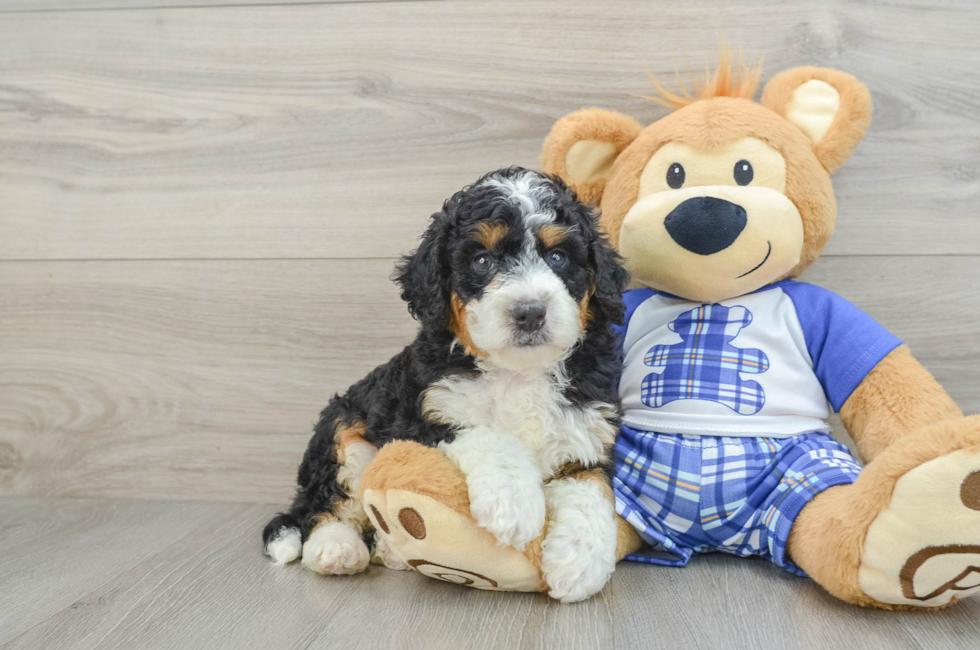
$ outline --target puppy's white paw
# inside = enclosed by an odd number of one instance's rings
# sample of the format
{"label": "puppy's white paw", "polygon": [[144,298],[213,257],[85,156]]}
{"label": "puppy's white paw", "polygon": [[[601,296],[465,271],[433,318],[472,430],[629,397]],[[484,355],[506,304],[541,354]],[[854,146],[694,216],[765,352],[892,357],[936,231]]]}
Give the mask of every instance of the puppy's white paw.
{"label": "puppy's white paw", "polygon": [[288,528],[283,526],[269,542],[265,549],[265,553],[273,559],[275,566],[282,566],[295,560],[301,556],[302,548],[301,533],[299,529],[294,527]]}
{"label": "puppy's white paw", "polygon": [[549,596],[564,603],[570,603],[585,600],[601,590],[609,580],[614,568],[614,562],[610,562],[601,549],[594,545],[593,540],[585,540],[573,534],[561,536],[554,540],[550,534],[543,543],[542,556],[542,570],[549,588]]}
{"label": "puppy's white paw", "polygon": [[471,512],[479,525],[495,536],[502,545],[510,545],[522,551],[528,543],[539,536],[544,526],[546,511],[544,494],[539,477],[501,476],[488,474],[477,476],[470,475],[467,480],[471,505]]}
{"label": "puppy's white paw", "polygon": [[366,569],[370,560],[369,550],[361,538],[350,526],[338,521],[334,521],[321,524],[314,529],[302,548],[302,564],[311,570],[322,575],[343,575],[359,573]]}
{"label": "puppy's white paw", "polygon": [[552,516],[547,536],[542,544],[542,572],[549,587],[549,596],[565,603],[577,602],[588,598],[601,590],[614,571],[617,529],[613,508],[597,483],[570,480],[552,482],[547,488],[548,506]]}
{"label": "puppy's white paw", "polygon": [[534,460],[522,443],[511,436],[497,433],[490,429],[479,427],[459,433],[451,443],[440,443],[439,449],[459,468],[466,477],[472,513],[478,524],[493,534],[501,545],[510,545],[521,550],[541,533],[545,520],[545,503],[541,473]]}

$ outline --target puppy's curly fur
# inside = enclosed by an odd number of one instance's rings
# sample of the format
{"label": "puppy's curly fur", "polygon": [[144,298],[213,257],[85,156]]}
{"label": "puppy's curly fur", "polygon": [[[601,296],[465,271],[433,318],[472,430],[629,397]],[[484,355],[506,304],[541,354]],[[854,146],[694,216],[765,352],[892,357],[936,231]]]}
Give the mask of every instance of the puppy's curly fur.
{"label": "puppy's curly fur", "polygon": [[[561,466],[604,467],[618,420],[617,382],[621,367],[621,350],[611,324],[623,322],[622,295],[627,279],[618,256],[598,230],[594,213],[559,179],[516,167],[489,173],[451,197],[433,217],[419,247],[398,264],[395,275],[411,315],[422,323],[416,339],[401,352],[332,400],[323,411],[298,471],[298,491],[290,509],[270,520],[263,534],[266,552],[279,562],[294,560],[317,527],[330,522],[333,532],[341,531],[349,551],[330,558],[302,556],[305,564],[322,573],[348,573],[365,568],[367,548],[373,545],[372,527],[357,498],[357,479],[378,448],[392,440],[405,439],[450,450],[458,437],[476,430],[492,431],[504,422],[527,420],[532,431],[499,431],[523,443],[535,435],[533,462],[540,472],[538,485],[561,472]],[[335,527],[339,521],[351,534]]]}

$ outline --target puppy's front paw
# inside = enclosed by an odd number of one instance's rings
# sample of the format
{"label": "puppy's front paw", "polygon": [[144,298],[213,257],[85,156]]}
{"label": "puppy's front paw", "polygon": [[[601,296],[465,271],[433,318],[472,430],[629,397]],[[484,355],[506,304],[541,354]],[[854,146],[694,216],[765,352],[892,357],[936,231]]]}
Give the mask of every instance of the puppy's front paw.
{"label": "puppy's front paw", "polygon": [[567,480],[549,483],[546,491],[551,517],[548,533],[542,544],[541,569],[549,588],[549,596],[565,603],[581,601],[600,591],[609,579],[614,570],[617,539],[617,525],[613,508],[599,482]]}
{"label": "puppy's front paw", "polygon": [[477,478],[472,476],[467,479],[471,504],[471,512],[478,524],[492,534],[503,545],[510,545],[520,550],[539,535],[544,527],[546,510],[544,493],[540,482],[537,477],[533,479],[485,475]]}
{"label": "puppy's front paw", "polygon": [[338,521],[334,521],[321,524],[314,529],[302,547],[302,564],[311,570],[322,575],[341,575],[358,573],[366,569],[370,560],[369,551],[362,539],[350,526]]}
{"label": "puppy's front paw", "polygon": [[542,571],[549,588],[549,596],[564,603],[577,602],[588,598],[601,590],[609,579],[614,569],[614,553],[608,553],[599,540],[587,539],[588,535],[567,532],[559,535],[549,534],[542,546]]}

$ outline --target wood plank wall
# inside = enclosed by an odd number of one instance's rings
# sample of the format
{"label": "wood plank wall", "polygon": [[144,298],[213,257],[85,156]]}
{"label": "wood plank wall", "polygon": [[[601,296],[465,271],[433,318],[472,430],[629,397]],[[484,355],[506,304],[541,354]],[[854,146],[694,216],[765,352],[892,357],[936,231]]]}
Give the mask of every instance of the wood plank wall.
{"label": "wood plank wall", "polygon": [[668,78],[687,59],[696,67],[714,55],[719,30],[750,57],[766,56],[765,78],[789,66],[820,65],[842,68],[869,84],[877,106],[871,132],[836,178],[840,214],[836,236],[807,277],[858,303],[906,341],[968,412],[980,411],[980,45],[980,5],[972,1],[880,3],[758,1],[753,3],[547,0],[299,3],[174,0],[0,0],[0,494],[284,502],[316,414],[328,398],[405,345],[415,329],[388,279],[394,259],[408,250],[443,199],[487,170],[511,164],[536,166],[542,140],[556,118],[584,106],[603,106],[655,121],[666,110],[635,95],[649,93],[646,71]]}

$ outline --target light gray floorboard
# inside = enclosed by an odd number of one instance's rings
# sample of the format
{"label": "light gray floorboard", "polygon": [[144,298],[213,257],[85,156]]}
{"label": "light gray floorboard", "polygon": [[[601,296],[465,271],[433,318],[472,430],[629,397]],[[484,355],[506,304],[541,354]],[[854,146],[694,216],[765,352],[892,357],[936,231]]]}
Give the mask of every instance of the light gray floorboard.
{"label": "light gray floorboard", "polygon": [[172,545],[197,535],[221,521],[238,517],[248,508],[239,504],[173,503],[150,503],[134,501],[101,502],[78,500],[48,500],[0,498],[0,603],[0,642],[7,641],[62,611],[79,608],[79,599],[141,566]]}
{"label": "light gray floorboard", "polygon": [[[269,506],[33,499],[0,499],[0,519],[15,522],[16,540],[6,533],[0,539],[3,613],[27,584],[33,592],[49,594],[50,605],[40,612],[24,604],[2,629],[3,648],[337,648],[354,643],[359,649],[560,648],[865,648],[875,644],[891,648],[967,648],[980,634],[980,601],[968,601],[939,612],[885,612],[859,609],[834,600],[807,580],[794,577],[765,562],[721,556],[701,556],[682,569],[622,563],[608,586],[595,599],[575,605],[559,605],[542,595],[483,592],[438,582],[417,574],[372,567],[361,576],[324,578],[296,565],[276,569],[260,554],[259,531],[274,510]],[[94,580],[95,565],[113,567]],[[85,521],[107,521],[115,525],[84,526]]]}

